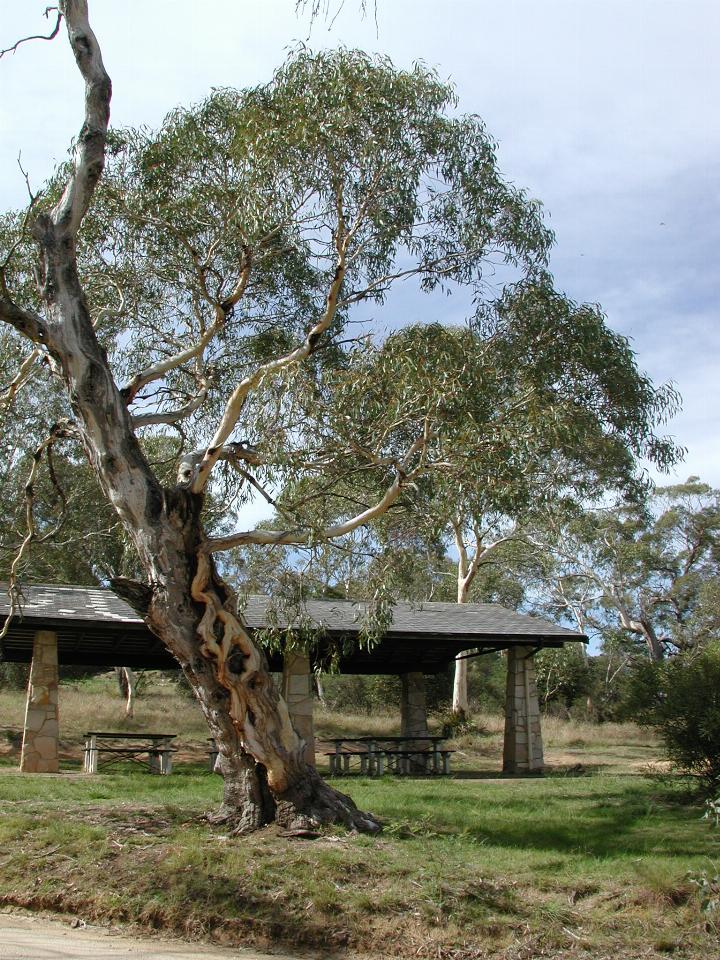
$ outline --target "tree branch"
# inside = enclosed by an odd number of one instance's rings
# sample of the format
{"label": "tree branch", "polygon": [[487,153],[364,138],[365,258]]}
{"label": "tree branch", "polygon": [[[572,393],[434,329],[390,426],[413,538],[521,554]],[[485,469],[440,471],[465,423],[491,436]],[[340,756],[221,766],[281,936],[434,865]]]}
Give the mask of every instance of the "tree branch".
{"label": "tree branch", "polygon": [[138,391],[151,382],[160,378],[171,370],[179,367],[191,359],[200,356],[225,323],[228,315],[244,294],[251,273],[251,259],[246,250],[244,264],[237,284],[230,297],[221,304],[215,304],[215,320],[195,344],[169,358],[158,363],[135,375],[121,390],[128,403],[132,402]]}
{"label": "tree branch", "polygon": [[[104,67],[98,41],[89,25],[87,0],[60,0],[59,13],[65,16],[69,41],[79,70],[85,82],[85,119],[76,143],[73,171],[63,194],[51,213],[51,219],[62,235],[75,238],[104,167],[106,134],[109,121],[109,109],[112,89],[110,79]],[[35,233],[43,234],[43,218],[37,218]]]}
{"label": "tree branch", "polygon": [[62,12],[56,7],[51,6],[46,8],[44,15],[47,19],[50,12],[57,11],[57,19],[54,27],[49,35],[34,35],[22,38],[10,47],[0,51],[0,59],[6,54],[11,53],[15,53],[21,44],[35,40],[40,40],[51,41],[56,37],[59,31],[62,18]]}
{"label": "tree branch", "polygon": [[[218,454],[217,459],[231,463],[238,462],[246,463],[256,466],[262,465],[265,461],[255,449],[242,442],[236,442],[224,445]],[[183,455],[178,468],[177,481],[180,486],[189,487],[195,476],[198,465],[205,455],[205,450],[197,450]]]}
{"label": "tree branch", "polygon": [[[25,484],[26,535],[19,547],[10,567],[7,590],[10,601],[10,608],[0,633],[0,641],[7,635],[12,619],[17,609],[19,590],[17,582],[20,566],[25,555],[33,542],[42,542],[48,540],[60,530],[65,518],[66,498],[57,481],[52,463],[51,452],[53,445],[60,439],[77,436],[72,424],[66,421],[61,421],[52,427],[49,434],[36,449],[33,454],[31,469]],[[34,515],[35,485],[43,455],[47,454],[51,480],[60,497],[62,508],[60,519],[53,529],[39,537]]]}
{"label": "tree branch", "polygon": [[174,425],[191,416],[196,410],[200,408],[207,398],[208,394],[208,388],[205,384],[196,395],[185,405],[172,411],[145,414],[133,415],[131,421],[134,429],[151,425]]}
{"label": "tree branch", "polygon": [[47,340],[47,330],[44,320],[35,312],[18,306],[12,299],[6,286],[4,274],[0,270],[0,320],[10,325],[35,344],[45,344]]}
{"label": "tree branch", "polygon": [[320,531],[302,530],[279,531],[275,530],[257,530],[239,532],[223,538],[217,538],[206,541],[203,550],[208,553],[223,551],[237,546],[249,544],[282,545],[302,545],[318,539],[328,540],[344,536],[386,512],[397,499],[404,484],[410,478],[398,470],[395,479],[378,502],[347,521],[327,527]]}
{"label": "tree branch", "polygon": [[323,334],[329,329],[336,315],[340,293],[345,276],[347,252],[349,240],[347,235],[341,228],[345,225],[342,210],[342,197],[339,193],[336,198],[337,205],[338,225],[335,243],[337,255],[336,269],[327,295],[325,311],[321,320],[309,331],[303,344],[287,354],[258,367],[253,374],[244,378],[234,391],[227,404],[219,427],[199,466],[191,488],[194,493],[204,492],[211,471],[218,459],[221,448],[232,432],[238,421],[250,392],[258,386],[268,376],[306,359],[315,349]]}
{"label": "tree branch", "polygon": [[30,373],[38,358],[42,355],[42,351],[35,347],[22,363],[16,375],[0,396],[0,408],[9,409],[18,391],[27,383],[30,378]]}
{"label": "tree branch", "polygon": [[206,541],[203,549],[205,553],[217,552],[250,543],[278,545],[302,545],[318,539],[329,540],[343,536],[368,523],[388,510],[398,498],[402,489],[422,470],[422,463],[411,470],[409,466],[413,458],[425,445],[425,437],[421,436],[412,443],[401,462],[395,464],[395,477],[393,482],[379,501],[348,520],[325,528],[319,531],[310,529],[302,530],[298,529],[282,531],[274,530],[257,530],[239,532],[224,538],[217,538]]}

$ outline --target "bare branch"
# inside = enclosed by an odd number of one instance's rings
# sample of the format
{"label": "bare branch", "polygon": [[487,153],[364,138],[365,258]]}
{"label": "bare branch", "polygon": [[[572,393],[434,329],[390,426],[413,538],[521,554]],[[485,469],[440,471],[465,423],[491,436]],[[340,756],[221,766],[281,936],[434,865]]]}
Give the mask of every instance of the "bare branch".
{"label": "bare branch", "polygon": [[22,363],[15,377],[0,396],[0,410],[6,410],[10,408],[18,391],[27,383],[30,378],[31,371],[39,357],[42,356],[42,351],[35,347]]}
{"label": "bare branch", "polygon": [[45,344],[47,340],[47,329],[45,323],[38,313],[18,306],[12,299],[6,285],[3,271],[0,271],[0,320],[12,326],[20,333],[36,344]]}
{"label": "bare branch", "polygon": [[275,500],[265,489],[253,475],[248,471],[241,467],[236,463],[231,463],[236,472],[241,476],[262,496],[265,501],[277,511],[284,514],[285,512],[280,508]]}
{"label": "bare branch", "polygon": [[114,285],[120,297],[120,303],[118,307],[108,308],[101,309],[98,313],[93,322],[93,327],[98,328],[105,320],[116,319],[121,319],[125,314],[126,298],[124,293],[115,283]]}
{"label": "bare branch", "polygon": [[[51,220],[66,236],[75,237],[89,204],[96,185],[103,171],[105,160],[105,148],[111,93],[111,81],[104,67],[98,42],[89,23],[87,0],[61,0],[59,10],[65,17],[69,41],[81,74],[85,82],[85,118],[75,146],[74,169],[63,194],[51,214]],[[43,236],[43,218],[39,218],[35,233]]]}
{"label": "bare branch", "polygon": [[131,418],[132,425],[135,429],[151,425],[174,425],[189,417],[203,405],[208,395],[208,388],[206,383],[191,400],[181,408],[171,411],[148,414],[136,415]]}
{"label": "bare branch", "polygon": [[40,40],[51,41],[56,37],[59,31],[62,18],[62,12],[56,7],[51,6],[46,8],[44,15],[47,20],[51,12],[57,12],[57,17],[56,22],[54,27],[49,35],[34,35],[22,38],[10,47],[0,51],[0,59],[6,54],[11,53],[15,53],[21,44],[35,40]]}
{"label": "bare branch", "polygon": [[329,540],[344,536],[386,512],[397,499],[403,486],[409,478],[398,470],[392,483],[378,502],[347,521],[327,527],[319,531],[307,530],[294,530],[284,531],[259,529],[235,533],[227,537],[208,540],[204,546],[204,551],[209,553],[227,550],[237,546],[249,544],[284,545],[302,545],[318,539]]}
{"label": "bare branch", "polygon": [[241,271],[240,277],[230,297],[221,304],[215,304],[216,317],[214,321],[197,342],[190,347],[156,364],[137,374],[122,388],[121,392],[129,404],[132,401],[140,389],[151,382],[160,378],[173,369],[177,368],[192,359],[201,356],[204,350],[224,325],[228,315],[241,298],[246,289],[251,270],[250,256],[246,254],[244,266]]}
{"label": "bare branch", "polygon": [[18,154],[17,163],[25,182],[29,200],[29,207],[31,210],[37,200],[38,196],[37,194],[33,193],[32,189],[30,185],[29,173],[22,167],[21,154]]}
{"label": "bare branch", "polygon": [[[26,534],[11,564],[8,580],[8,594],[10,601],[10,608],[0,633],[0,641],[6,636],[17,607],[19,592],[17,580],[21,563],[32,543],[45,541],[57,534],[64,521],[67,500],[57,481],[51,455],[52,446],[60,439],[76,436],[73,425],[66,421],[62,421],[53,426],[48,436],[37,448],[33,454],[31,469],[25,484],[26,526]],[[54,528],[41,536],[38,535],[34,512],[34,489],[43,455],[47,453],[50,476],[54,487],[59,494],[62,506],[60,519]]]}
{"label": "bare branch", "polygon": [[474,542],[469,549],[463,531],[463,524],[461,518],[454,518],[450,523],[453,532],[456,548],[458,552],[458,602],[465,602],[469,589],[481,566],[494,562],[490,558],[503,543],[513,542],[519,539],[514,534],[501,537],[486,545],[482,544],[482,533],[477,522],[472,522]]}
{"label": "bare branch", "polygon": [[[233,463],[246,463],[257,466],[265,462],[256,450],[243,442],[235,442],[225,445],[219,452],[216,459]],[[192,482],[199,464],[205,455],[205,450],[198,450],[185,454],[181,460],[178,468],[177,483],[182,486],[189,486]]]}
{"label": "bare branch", "polygon": [[379,501],[348,520],[325,528],[321,530],[299,529],[282,531],[272,530],[257,530],[239,532],[227,537],[208,540],[203,549],[207,552],[217,552],[248,543],[287,545],[302,545],[318,539],[330,540],[344,536],[385,513],[396,501],[402,491],[423,468],[419,465],[410,471],[409,466],[414,456],[425,448],[425,436],[416,439],[410,447],[402,461],[395,465],[395,478]]}

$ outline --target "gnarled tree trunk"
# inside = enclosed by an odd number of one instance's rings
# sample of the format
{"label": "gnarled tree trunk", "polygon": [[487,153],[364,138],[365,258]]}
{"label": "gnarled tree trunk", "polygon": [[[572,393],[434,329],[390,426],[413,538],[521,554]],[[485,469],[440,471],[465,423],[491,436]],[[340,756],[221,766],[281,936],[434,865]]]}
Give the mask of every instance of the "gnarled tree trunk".
{"label": "gnarled tree trunk", "polygon": [[[197,697],[219,750],[218,768],[224,779],[224,803],[214,818],[228,822],[242,833],[275,821],[287,828],[307,828],[335,822],[365,832],[376,832],[380,826],[372,816],[359,811],[350,798],[332,789],[304,759],[304,743],[292,726],[286,705],[276,689],[263,652],[254,644],[237,611],[237,598],[216,573],[211,557],[205,550],[199,515],[202,497],[182,487],[163,491],[163,506],[148,536],[138,538],[141,546],[148,538],[159,546],[142,557],[151,588],[145,598],[145,620],[178,660]],[[115,583],[117,591],[127,596],[127,588]]]}

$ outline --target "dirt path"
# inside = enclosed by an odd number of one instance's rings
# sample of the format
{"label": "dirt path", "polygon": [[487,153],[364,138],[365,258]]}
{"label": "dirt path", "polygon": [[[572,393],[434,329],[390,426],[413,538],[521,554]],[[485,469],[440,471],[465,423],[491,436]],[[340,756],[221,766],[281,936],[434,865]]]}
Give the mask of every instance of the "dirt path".
{"label": "dirt path", "polygon": [[97,926],[71,927],[70,923],[27,915],[0,913],[0,960],[80,960],[87,957],[96,960],[185,960],[190,957],[204,960],[296,960],[288,955],[258,953],[252,950],[215,948],[178,941],[134,938],[120,935]]}

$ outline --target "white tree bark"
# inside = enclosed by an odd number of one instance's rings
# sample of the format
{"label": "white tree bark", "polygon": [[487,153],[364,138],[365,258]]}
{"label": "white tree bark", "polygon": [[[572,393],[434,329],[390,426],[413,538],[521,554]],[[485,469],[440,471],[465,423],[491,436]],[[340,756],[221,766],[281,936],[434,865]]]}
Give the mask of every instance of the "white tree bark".
{"label": "white tree bark", "polygon": [[[464,524],[461,518],[455,518],[451,524],[458,554],[457,573],[457,604],[467,603],[470,588],[482,564],[499,545],[513,538],[507,537],[499,538],[493,542],[483,545],[481,529],[477,523],[472,524],[472,537],[468,545]],[[465,718],[469,711],[468,686],[468,658],[461,653],[455,658],[452,711],[458,718]]]}
{"label": "white tree bark", "polygon": [[137,687],[137,678],[133,669],[126,667],[116,667],[115,669],[119,690],[121,695],[125,701],[125,716],[129,719],[133,718]]}

